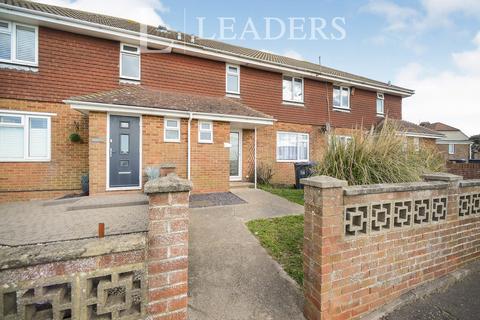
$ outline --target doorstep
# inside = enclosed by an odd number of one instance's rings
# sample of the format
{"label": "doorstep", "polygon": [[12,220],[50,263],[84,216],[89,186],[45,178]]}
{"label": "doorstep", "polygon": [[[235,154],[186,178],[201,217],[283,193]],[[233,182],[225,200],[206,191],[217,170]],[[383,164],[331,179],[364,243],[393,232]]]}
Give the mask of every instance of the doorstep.
{"label": "doorstep", "polygon": [[230,189],[235,189],[250,188],[254,188],[254,183],[249,182],[237,181],[233,181],[231,182],[230,183]]}

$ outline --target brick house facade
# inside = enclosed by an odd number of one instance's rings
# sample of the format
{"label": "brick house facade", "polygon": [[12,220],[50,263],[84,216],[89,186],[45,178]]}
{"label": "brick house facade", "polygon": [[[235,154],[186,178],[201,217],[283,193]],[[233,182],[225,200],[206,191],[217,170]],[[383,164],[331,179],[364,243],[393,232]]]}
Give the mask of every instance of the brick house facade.
{"label": "brick house facade", "polygon": [[447,161],[452,160],[458,160],[467,161],[472,158],[471,149],[473,142],[468,139],[470,138],[459,129],[453,127],[443,123],[438,122],[434,123],[424,122],[420,126],[434,130],[442,134],[444,136],[436,141],[438,151],[442,154]]}
{"label": "brick house facade", "polygon": [[[329,127],[345,135],[360,127],[367,128],[377,124],[386,115],[393,119],[402,119],[402,98],[412,95],[413,91],[301,61],[270,55],[265,60],[240,55],[241,48],[207,41],[182,34],[185,41],[172,42],[175,32],[160,33],[152,30],[151,48],[164,49],[163,39],[169,40],[171,52],[167,54],[139,53],[140,76],[138,80],[120,79],[123,44],[138,45],[138,31],[135,38],[129,21],[114,18],[105,22],[100,15],[84,13],[78,18],[78,11],[29,2],[1,0],[0,21],[5,21],[12,30],[23,25],[36,29],[37,62],[28,64],[0,60],[0,116],[22,115],[26,121],[36,114],[50,119],[49,157],[42,160],[21,159],[0,161],[0,201],[22,200],[37,197],[47,198],[81,192],[81,175],[89,174],[90,195],[141,188],[146,181],[144,169],[167,163],[175,164],[178,175],[193,180],[194,192],[228,191],[232,173],[231,163],[240,163],[236,169],[240,180],[253,181],[256,164],[264,163],[272,166],[274,173],[272,183],[290,184],[294,182],[293,160],[278,160],[280,133],[286,133],[285,138],[308,139],[307,158],[298,160],[320,161],[328,141]],[[138,160],[140,177],[138,188],[109,188],[110,157],[109,146],[113,143],[109,135],[110,117],[116,115],[140,118]],[[141,99],[133,103],[106,103],[111,91],[132,87],[145,89],[143,99],[166,95],[178,97],[175,107],[170,108],[168,102],[147,104]],[[302,101],[285,101],[283,81],[291,77],[302,80]],[[226,71],[229,64],[238,67],[239,94],[228,94]],[[166,142],[166,120],[173,117],[179,121],[178,142]],[[334,90],[348,89],[348,108],[334,107]],[[206,122],[211,123],[212,143],[200,143],[198,125]],[[239,151],[232,162],[232,132],[238,132]],[[377,99],[382,100],[384,114],[379,117],[377,110]],[[82,141],[74,142],[69,140],[70,133],[78,133]],[[27,138],[34,130],[25,122],[23,126]],[[26,140],[24,159],[32,143]],[[298,144],[293,152],[301,153]],[[293,146],[287,145],[284,150],[290,150]]]}

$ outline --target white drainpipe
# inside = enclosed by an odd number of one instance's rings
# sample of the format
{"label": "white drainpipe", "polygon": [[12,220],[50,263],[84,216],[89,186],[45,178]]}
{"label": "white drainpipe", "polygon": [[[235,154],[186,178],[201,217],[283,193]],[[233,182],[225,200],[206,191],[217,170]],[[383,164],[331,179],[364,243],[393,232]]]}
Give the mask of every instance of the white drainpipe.
{"label": "white drainpipe", "polygon": [[255,127],[254,132],[254,188],[257,189],[257,127]]}
{"label": "white drainpipe", "polygon": [[188,126],[187,145],[187,176],[188,180],[191,180],[191,122],[193,117],[193,113],[191,111],[189,114]]}

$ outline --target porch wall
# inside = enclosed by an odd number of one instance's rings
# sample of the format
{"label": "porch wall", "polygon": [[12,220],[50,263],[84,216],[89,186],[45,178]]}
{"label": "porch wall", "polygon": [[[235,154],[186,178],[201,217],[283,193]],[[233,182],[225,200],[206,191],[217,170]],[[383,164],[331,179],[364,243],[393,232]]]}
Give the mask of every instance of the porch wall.
{"label": "porch wall", "polygon": [[[0,109],[5,109],[29,112],[57,113],[51,117],[51,161],[47,162],[0,162],[0,202],[53,198],[68,194],[81,192],[81,176],[88,172],[88,121],[87,117],[63,104],[9,99],[0,99]],[[83,141],[76,143],[69,141],[69,135],[74,132],[78,132],[81,137]],[[78,123],[78,131],[75,124]]]}
{"label": "porch wall", "polygon": [[[194,184],[194,193],[218,192],[225,192],[229,190],[229,149],[224,147],[224,143],[229,141],[230,124],[222,122],[214,122],[213,138],[214,144],[198,144],[198,120],[192,120],[191,129],[191,177]],[[183,178],[187,178],[188,123],[187,119],[181,119],[181,138],[179,143],[169,142],[164,142],[164,117],[143,115],[142,120],[142,170],[148,167],[157,167],[163,163],[175,163],[177,175]],[[107,114],[91,112],[90,117],[90,169],[90,194],[95,195],[109,193],[115,193],[116,191],[106,191],[106,138]],[[143,174],[143,185],[146,181],[147,177]],[[117,191],[124,193],[126,191]]]}

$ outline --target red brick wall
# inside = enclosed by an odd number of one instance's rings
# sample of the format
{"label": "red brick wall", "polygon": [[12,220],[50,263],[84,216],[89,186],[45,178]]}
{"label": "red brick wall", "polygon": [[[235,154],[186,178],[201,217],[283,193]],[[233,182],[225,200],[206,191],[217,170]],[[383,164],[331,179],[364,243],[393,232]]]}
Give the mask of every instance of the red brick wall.
{"label": "red brick wall", "polygon": [[[47,162],[0,162],[0,202],[16,200],[49,198],[56,197],[71,193],[77,193],[81,191],[81,176],[88,172],[88,122],[87,117],[78,112],[72,110],[63,104],[53,103],[46,103],[5,99],[0,99],[0,109],[35,112],[56,113],[56,116],[51,116],[51,161]],[[69,140],[69,135],[77,130],[74,122],[78,122],[79,128],[78,132],[83,140],[78,143],[74,143]]]}
{"label": "red brick wall", "polygon": [[437,144],[438,151],[439,150],[442,154],[446,160],[459,160],[463,159],[468,160],[470,157],[470,145],[460,144],[455,144],[455,153],[453,154],[449,154],[449,148],[448,144]]}
{"label": "red brick wall", "polygon": [[450,173],[461,176],[465,179],[480,179],[480,163],[455,163],[447,162],[447,171]]}
{"label": "red brick wall", "polygon": [[[305,238],[304,247],[305,293],[306,299],[305,314],[307,319],[357,319],[394,300],[418,285],[438,278],[457,269],[463,265],[480,257],[480,241],[477,236],[480,231],[480,218],[479,214],[459,217],[459,196],[468,193],[480,193],[480,187],[459,188],[454,181],[448,188],[417,191],[393,192],[386,191],[374,194],[344,196],[344,189],[325,185],[325,189],[307,186],[305,192]],[[413,217],[402,226],[393,225],[402,221],[392,217],[390,228],[371,232],[372,219],[365,218],[367,233],[360,232],[356,235],[345,234],[348,229],[345,214],[346,208],[365,207],[379,203],[433,199],[444,196],[448,199],[446,219],[435,222],[429,212],[429,222],[413,223]],[[368,218],[372,209],[368,209]]]}

